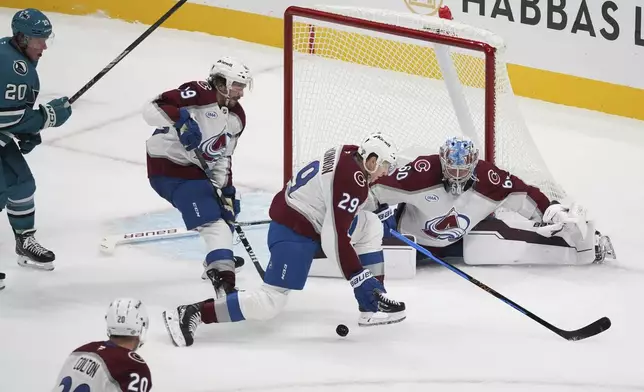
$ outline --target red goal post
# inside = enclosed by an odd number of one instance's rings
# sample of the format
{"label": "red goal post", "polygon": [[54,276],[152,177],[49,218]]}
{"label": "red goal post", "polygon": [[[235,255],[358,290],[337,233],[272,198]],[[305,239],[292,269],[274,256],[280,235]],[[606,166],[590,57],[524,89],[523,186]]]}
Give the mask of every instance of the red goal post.
{"label": "red goal post", "polygon": [[327,148],[341,144],[356,144],[369,132],[380,131],[390,134],[403,150],[419,148],[425,153],[435,152],[448,135],[466,134],[478,143],[483,157],[541,187],[553,198],[564,194],[552,180],[516,106],[505,63],[499,57],[499,49],[505,49],[503,41],[491,32],[449,20],[391,11],[349,7],[323,6],[312,8],[292,6],[284,12],[284,169],[284,182],[288,181],[297,167],[317,157]]}

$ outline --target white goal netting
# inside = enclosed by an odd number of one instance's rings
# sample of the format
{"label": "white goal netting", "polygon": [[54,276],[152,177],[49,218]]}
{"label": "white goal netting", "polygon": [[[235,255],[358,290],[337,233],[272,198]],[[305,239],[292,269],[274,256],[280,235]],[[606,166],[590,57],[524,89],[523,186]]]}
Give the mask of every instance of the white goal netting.
{"label": "white goal netting", "polygon": [[[367,134],[378,131],[391,135],[401,151],[402,158],[412,159],[419,154],[436,153],[440,145],[450,136],[465,134],[477,142],[483,158],[487,147],[494,153],[493,162],[541,189],[551,198],[562,199],[565,193],[554,181],[536,147],[516,104],[503,56],[504,44],[500,37],[488,31],[448,20],[385,10],[329,6],[318,6],[315,10],[406,28],[410,31],[430,31],[447,38],[444,43],[438,44],[413,38],[408,34],[399,35],[369,30],[362,26],[350,26],[299,16],[294,16],[292,28],[293,61],[292,136],[292,155],[294,169],[322,154],[329,147],[340,144],[358,144]],[[486,58],[483,52],[456,47],[447,42],[450,37],[458,37],[496,48],[493,79],[486,70]],[[486,79],[494,92],[486,107]],[[488,138],[485,132],[486,118],[492,121]]]}

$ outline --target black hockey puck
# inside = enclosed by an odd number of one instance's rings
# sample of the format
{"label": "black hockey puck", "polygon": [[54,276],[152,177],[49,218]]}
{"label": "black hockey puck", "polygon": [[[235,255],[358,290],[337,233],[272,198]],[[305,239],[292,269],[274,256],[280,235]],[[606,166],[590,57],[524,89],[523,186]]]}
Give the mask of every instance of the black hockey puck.
{"label": "black hockey puck", "polygon": [[342,324],[338,324],[336,328],[336,332],[339,336],[344,337],[349,333],[349,329],[346,325]]}

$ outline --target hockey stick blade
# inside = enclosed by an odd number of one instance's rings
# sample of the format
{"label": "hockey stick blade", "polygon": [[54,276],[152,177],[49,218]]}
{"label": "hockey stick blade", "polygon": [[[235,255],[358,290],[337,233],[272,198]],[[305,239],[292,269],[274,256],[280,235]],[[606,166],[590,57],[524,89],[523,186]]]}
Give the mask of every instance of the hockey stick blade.
{"label": "hockey stick blade", "polygon": [[603,317],[598,320],[584,327],[577,330],[572,331],[568,331],[559,329],[555,330],[556,333],[567,340],[572,341],[576,341],[585,339],[596,335],[610,328],[611,326],[611,320],[607,317]]}
{"label": "hockey stick blade", "polygon": [[434,256],[431,252],[392,229],[389,230],[392,235],[425,255],[435,262],[445,267],[508,305],[551,331],[569,341],[576,341],[585,339],[596,335],[610,328],[611,322],[606,316],[580,329],[572,331],[563,330],[549,323],[505,296],[452,265]]}
{"label": "hockey stick blade", "polygon": [[[173,227],[169,228],[160,228],[152,229],[136,232],[111,235],[103,237],[100,244],[100,249],[102,253],[110,254],[114,252],[117,246],[127,244],[134,244],[138,243],[181,238],[193,236],[198,236],[199,232],[195,230],[186,230],[185,227]],[[249,227],[270,224],[271,220],[261,220],[241,222],[235,224],[243,227]]]}

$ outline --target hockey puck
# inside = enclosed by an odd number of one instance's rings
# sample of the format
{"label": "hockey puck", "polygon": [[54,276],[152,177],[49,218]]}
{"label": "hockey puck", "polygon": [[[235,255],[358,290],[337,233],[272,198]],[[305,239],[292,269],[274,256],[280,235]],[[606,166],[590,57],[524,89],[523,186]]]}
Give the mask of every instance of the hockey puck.
{"label": "hockey puck", "polygon": [[336,328],[336,332],[339,336],[344,337],[349,333],[349,329],[346,325],[342,324],[338,324]]}

